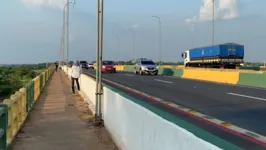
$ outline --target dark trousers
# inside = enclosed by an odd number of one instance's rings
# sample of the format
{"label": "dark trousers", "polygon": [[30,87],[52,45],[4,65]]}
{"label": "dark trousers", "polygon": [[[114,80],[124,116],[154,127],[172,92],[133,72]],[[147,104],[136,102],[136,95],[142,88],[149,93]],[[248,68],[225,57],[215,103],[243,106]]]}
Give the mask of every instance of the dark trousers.
{"label": "dark trousers", "polygon": [[56,64],[56,72],[58,70],[58,66]]}
{"label": "dark trousers", "polygon": [[75,85],[74,87],[75,83],[74,83],[76,80],[76,84],[79,91],[80,91],[80,88],[78,78],[75,78],[71,77],[72,85],[72,90],[74,94],[75,92]]}

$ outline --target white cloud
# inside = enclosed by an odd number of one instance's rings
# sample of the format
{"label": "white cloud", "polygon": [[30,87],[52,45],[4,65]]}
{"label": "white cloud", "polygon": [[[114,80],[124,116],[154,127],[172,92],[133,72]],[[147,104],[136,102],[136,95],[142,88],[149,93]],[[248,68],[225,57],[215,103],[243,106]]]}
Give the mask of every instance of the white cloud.
{"label": "white cloud", "polygon": [[63,9],[64,6],[66,2],[66,0],[21,0],[25,5],[30,7],[35,6],[48,6],[58,8]]}
{"label": "white cloud", "polygon": [[[214,10],[215,14],[214,16],[216,20],[221,19],[233,19],[238,17],[239,16],[238,5],[238,0],[215,0],[218,1],[218,7],[216,4]],[[189,23],[201,21],[207,21],[212,20],[212,0],[203,0],[203,4],[200,9],[199,14],[199,16],[195,16],[191,18],[188,18],[184,21],[188,23]]]}

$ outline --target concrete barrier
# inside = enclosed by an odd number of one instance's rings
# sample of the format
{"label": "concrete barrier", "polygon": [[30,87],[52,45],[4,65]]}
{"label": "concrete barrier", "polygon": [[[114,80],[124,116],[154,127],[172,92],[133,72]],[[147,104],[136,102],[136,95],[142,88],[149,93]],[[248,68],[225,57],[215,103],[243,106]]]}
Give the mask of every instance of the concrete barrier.
{"label": "concrete barrier", "polygon": [[184,69],[183,75],[182,78],[194,79],[208,81],[221,83],[236,84],[238,84],[237,83],[239,79],[239,72],[229,71],[221,71],[211,70],[189,69]]}
{"label": "concrete barrier", "polygon": [[[102,102],[102,112],[105,126],[111,135],[117,146],[122,150],[146,150],[150,149],[155,150],[185,150],[209,150],[232,149],[241,149],[201,129],[178,118],[142,101],[130,96],[127,94],[113,87],[104,84]],[[95,88],[96,84],[94,80],[86,75],[81,75],[80,81],[81,83],[81,95],[87,103],[88,102],[92,107],[95,107]]]}
{"label": "concrete barrier", "polygon": [[[265,72],[261,71],[247,70],[242,70],[222,69],[214,69],[208,68],[210,69],[198,68],[183,68],[179,66],[173,67],[175,66],[165,65],[160,68],[159,69],[159,75],[179,77],[189,79],[194,79],[198,80],[209,81],[219,83],[236,84],[250,86],[264,88],[266,88],[266,76]],[[122,66],[120,66],[119,71],[134,72],[134,66],[123,66],[123,70],[121,70]]]}
{"label": "concrete barrier", "polygon": [[116,67],[116,71],[123,71],[124,70],[124,66],[122,65],[117,65]]}
{"label": "concrete barrier", "polygon": [[239,76],[239,80],[237,84],[241,85],[250,86],[264,88],[266,88],[266,74],[264,73],[240,73]]}
{"label": "concrete barrier", "polygon": [[96,88],[95,90],[96,85],[95,81],[86,75],[82,74],[80,78],[80,82],[81,96],[83,97],[84,101],[86,101],[89,105],[89,107],[92,111],[94,115],[95,113],[95,109],[96,101],[95,102],[96,95],[95,97]]}
{"label": "concrete barrier", "polygon": [[122,71],[129,72],[134,72],[135,71],[135,67],[134,69],[135,66],[124,66],[124,70]]}

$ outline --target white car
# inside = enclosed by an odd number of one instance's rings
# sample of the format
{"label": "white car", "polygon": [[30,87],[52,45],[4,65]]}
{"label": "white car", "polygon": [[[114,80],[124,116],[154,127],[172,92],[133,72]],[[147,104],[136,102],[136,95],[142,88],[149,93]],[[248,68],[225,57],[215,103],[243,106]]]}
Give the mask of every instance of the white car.
{"label": "white car", "polygon": [[88,68],[90,69],[91,67],[93,70],[93,64],[89,63],[91,64],[88,64]]}
{"label": "white car", "polygon": [[158,69],[159,69],[157,65],[151,60],[144,59],[140,59],[136,61],[135,70],[135,74],[141,74],[139,75],[147,74],[152,75],[150,74],[158,75]]}

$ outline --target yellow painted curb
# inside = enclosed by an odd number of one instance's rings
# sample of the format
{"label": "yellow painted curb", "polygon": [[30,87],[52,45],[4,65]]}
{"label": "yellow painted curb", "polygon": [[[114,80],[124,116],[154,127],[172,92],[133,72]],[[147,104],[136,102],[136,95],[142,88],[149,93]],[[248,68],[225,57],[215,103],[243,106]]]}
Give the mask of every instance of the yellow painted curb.
{"label": "yellow painted curb", "polygon": [[200,80],[208,81],[221,83],[236,84],[238,84],[237,83],[239,79],[239,72],[231,71],[226,71],[212,70],[194,69],[183,69],[183,74],[182,78],[184,78]]}
{"label": "yellow painted curb", "polygon": [[228,126],[232,126],[232,123],[230,122],[225,122],[221,123],[221,126],[227,127]]}

